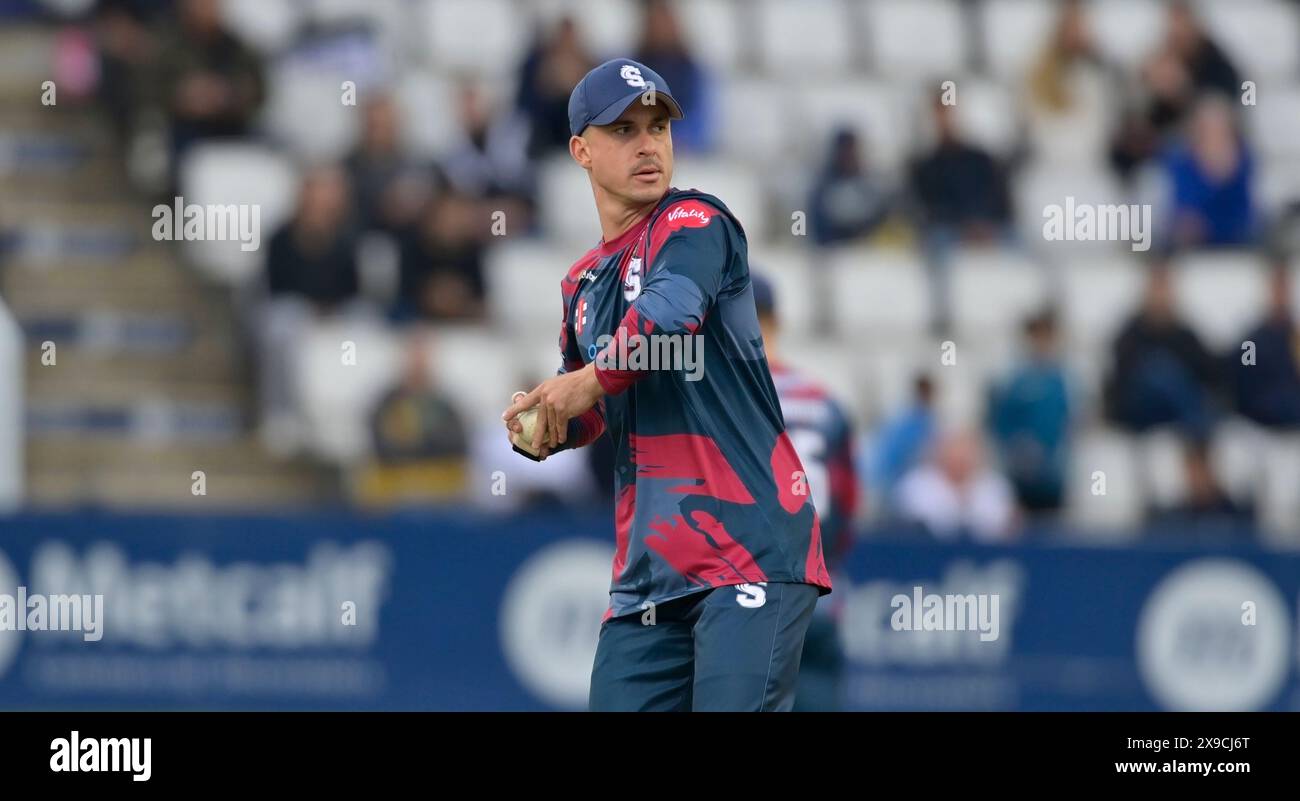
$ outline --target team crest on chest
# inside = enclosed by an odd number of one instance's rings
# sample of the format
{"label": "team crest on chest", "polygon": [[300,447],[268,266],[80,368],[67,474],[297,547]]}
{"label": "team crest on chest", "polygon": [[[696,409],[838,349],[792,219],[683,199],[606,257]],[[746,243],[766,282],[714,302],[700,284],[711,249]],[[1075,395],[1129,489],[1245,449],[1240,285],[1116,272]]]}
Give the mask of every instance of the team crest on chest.
{"label": "team crest on chest", "polygon": [[641,291],[642,285],[642,259],[638,256],[631,259],[628,266],[626,275],[623,284],[623,293],[625,300],[630,303],[638,297]]}

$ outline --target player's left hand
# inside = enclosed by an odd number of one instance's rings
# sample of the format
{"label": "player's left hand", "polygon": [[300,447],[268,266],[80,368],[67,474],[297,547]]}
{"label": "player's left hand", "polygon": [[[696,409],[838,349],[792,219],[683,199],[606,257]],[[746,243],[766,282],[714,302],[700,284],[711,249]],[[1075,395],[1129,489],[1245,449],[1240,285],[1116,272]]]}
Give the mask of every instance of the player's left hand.
{"label": "player's left hand", "polygon": [[534,449],[547,448],[553,450],[566,441],[569,420],[591,409],[603,394],[603,390],[595,376],[595,362],[573,373],[565,373],[546,380],[530,392],[516,400],[502,415],[507,427],[515,430],[513,424],[517,415],[534,406],[538,406],[538,415],[532,445]]}

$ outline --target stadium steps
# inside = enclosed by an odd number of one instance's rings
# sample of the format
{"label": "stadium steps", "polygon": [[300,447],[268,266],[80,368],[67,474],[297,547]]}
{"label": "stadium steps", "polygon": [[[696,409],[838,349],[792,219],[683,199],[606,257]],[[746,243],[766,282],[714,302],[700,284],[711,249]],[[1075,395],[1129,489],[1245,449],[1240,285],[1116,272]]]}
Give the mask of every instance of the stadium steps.
{"label": "stadium steps", "polygon": [[[248,360],[238,336],[239,324],[227,290],[212,286],[183,264],[178,247],[151,239],[153,201],[132,190],[108,124],[97,109],[60,92],[58,106],[40,106],[39,85],[50,76],[51,31],[37,26],[19,26],[0,31],[0,224],[7,234],[0,275],[0,294],[26,334],[27,497],[32,506],[102,505],[117,508],[230,509],[317,504],[338,494],[336,473],[303,460],[275,460],[265,453],[251,433],[255,400]],[[193,470],[206,472],[207,496],[191,494]],[[55,364],[42,364],[45,340],[56,343]]]}
{"label": "stadium steps", "polygon": [[[97,115],[83,107],[43,107],[29,98],[19,101],[8,102],[0,111],[0,172],[5,181],[8,194],[15,198],[48,202],[65,202],[108,201],[119,196],[126,181],[120,162],[111,151],[112,137],[107,127]],[[72,185],[65,180],[65,171],[74,166],[83,181]]]}
{"label": "stadium steps", "polygon": [[[34,506],[93,505],[125,509],[143,507],[178,511],[231,510],[313,505],[337,491],[334,474],[306,462],[268,463],[257,441],[247,436],[236,441],[184,447],[124,443],[116,438],[86,438],[72,446],[56,438],[46,438],[29,446],[29,495]],[[203,471],[206,495],[194,495],[194,471]]]}

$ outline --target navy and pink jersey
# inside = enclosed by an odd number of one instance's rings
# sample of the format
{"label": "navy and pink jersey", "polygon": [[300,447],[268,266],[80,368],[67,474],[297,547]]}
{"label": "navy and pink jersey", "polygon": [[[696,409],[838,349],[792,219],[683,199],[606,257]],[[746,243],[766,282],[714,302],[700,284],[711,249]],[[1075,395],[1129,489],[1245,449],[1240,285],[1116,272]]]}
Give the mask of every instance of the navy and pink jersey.
{"label": "navy and pink jersey", "polygon": [[[819,521],[801,463],[787,434],[776,390],[767,364],[750,281],[746,237],[740,224],[720,200],[703,192],[671,188],[647,217],[612,241],[599,243],[572,266],[562,282],[564,313],[560,339],[563,372],[578,370],[595,360],[597,378],[607,393],[592,410],[570,421],[566,447],[581,447],[608,430],[615,450],[616,549],[607,619],[713,587],[766,581],[813,584],[823,596],[831,591],[831,579],[824,561]],[[660,358],[655,370],[635,358],[637,348],[665,348],[664,343],[692,335],[701,370]]]}
{"label": "navy and pink jersey", "polygon": [[854,459],[854,434],[850,418],[823,386],[781,362],[774,360],[769,362],[774,384],[780,401],[787,434],[807,473],[812,498],[819,515],[826,564],[833,571],[837,569],[852,545],[853,520],[859,503],[860,491]]}

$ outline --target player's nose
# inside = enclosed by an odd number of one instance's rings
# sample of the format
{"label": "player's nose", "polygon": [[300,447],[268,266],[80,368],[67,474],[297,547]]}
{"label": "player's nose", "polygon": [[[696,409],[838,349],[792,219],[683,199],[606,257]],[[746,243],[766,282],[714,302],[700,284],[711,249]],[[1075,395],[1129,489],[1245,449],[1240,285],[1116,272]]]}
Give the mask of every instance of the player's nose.
{"label": "player's nose", "polygon": [[647,130],[641,133],[637,140],[637,154],[639,158],[644,158],[658,155],[658,142],[652,134]]}

